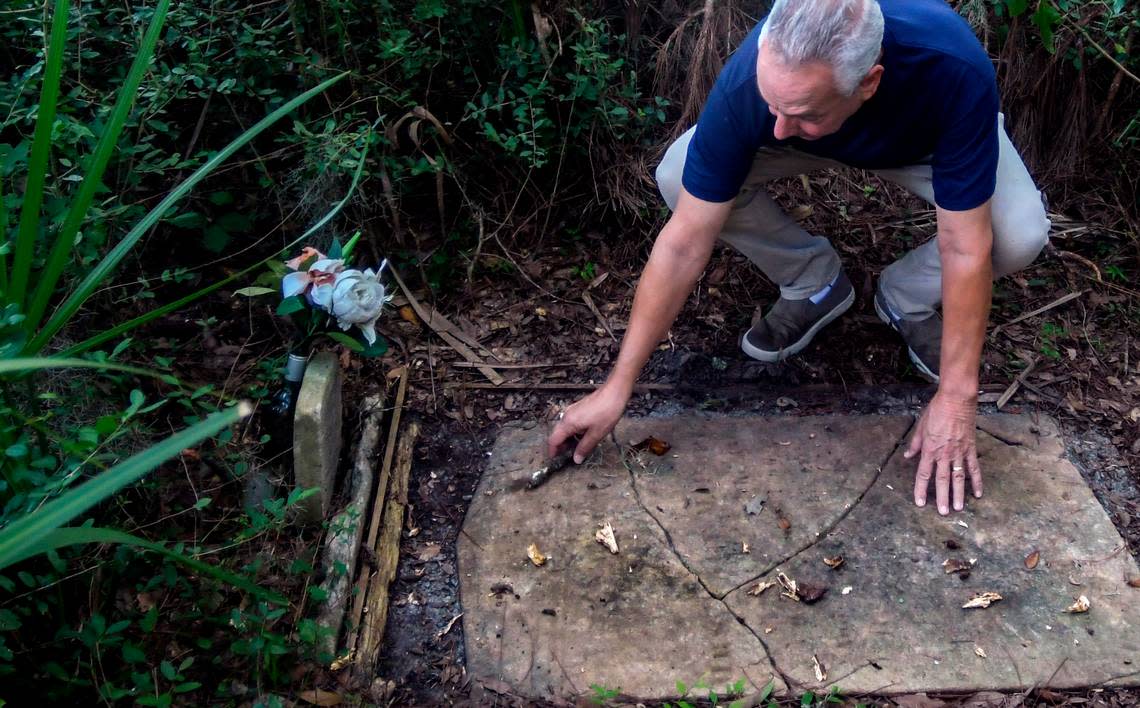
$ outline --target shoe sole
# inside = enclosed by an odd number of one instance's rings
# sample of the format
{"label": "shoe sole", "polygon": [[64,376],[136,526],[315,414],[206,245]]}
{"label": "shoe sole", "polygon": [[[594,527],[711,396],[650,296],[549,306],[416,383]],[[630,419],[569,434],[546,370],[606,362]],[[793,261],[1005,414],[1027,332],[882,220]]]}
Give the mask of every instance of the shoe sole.
{"label": "shoe sole", "polygon": [[[912,363],[923,377],[934,383],[939,383],[940,377],[929,369],[921,360],[912,349],[908,346],[908,355]],[[891,318],[883,310],[880,306],[877,294],[874,298],[874,308],[876,313],[881,320],[895,331],[901,334]]]}
{"label": "shoe sole", "polygon": [[802,351],[822,328],[844,314],[853,304],[855,295],[853,288],[848,296],[831,311],[822,317],[798,340],[788,347],[777,351],[769,351],[760,349],[751,344],[746,333],[741,341],[741,348],[744,353],[755,360],[770,363],[778,362],[788,358]]}

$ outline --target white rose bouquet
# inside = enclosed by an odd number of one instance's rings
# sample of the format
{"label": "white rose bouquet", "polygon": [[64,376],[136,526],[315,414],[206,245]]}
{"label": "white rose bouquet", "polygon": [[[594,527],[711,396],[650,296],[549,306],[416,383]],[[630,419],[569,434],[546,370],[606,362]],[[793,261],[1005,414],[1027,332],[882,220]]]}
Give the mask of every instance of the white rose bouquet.
{"label": "white rose bouquet", "polygon": [[370,356],[379,356],[387,350],[387,342],[377,334],[375,327],[386,303],[393,298],[379,277],[387,264],[386,259],[375,270],[368,268],[362,270],[349,267],[352,251],[359,237],[358,232],[343,247],[335,238],[327,255],[310,246],[305,246],[300,255],[278,264],[271,278],[280,278],[280,289],[256,286],[239,290],[236,294],[251,296],[280,292],[282,299],[276,310],[277,314],[290,317],[298,329],[298,336],[291,349],[305,351],[316,336],[326,336],[355,352]]}

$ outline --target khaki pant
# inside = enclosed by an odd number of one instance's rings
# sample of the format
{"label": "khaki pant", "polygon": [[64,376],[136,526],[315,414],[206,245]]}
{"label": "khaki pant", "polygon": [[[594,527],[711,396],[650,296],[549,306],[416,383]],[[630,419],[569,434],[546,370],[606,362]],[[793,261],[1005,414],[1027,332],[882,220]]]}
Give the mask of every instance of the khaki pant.
{"label": "khaki pant", "polygon": [[[780,287],[783,298],[802,299],[817,293],[833,281],[840,269],[839,256],[826,238],[809,234],[779,208],[762,188],[770,180],[845,165],[788,148],[760,150],[719,238],[734,246]],[[995,192],[991,201],[993,236],[992,262],[995,279],[1027,267],[1046,246],[1050,226],[1040,194],[1004,128],[1004,117],[999,113],[999,157]],[[942,298],[941,266],[936,237],[930,239],[887,267],[881,274],[880,289],[895,315],[905,319],[920,320],[932,315]],[[682,171],[694,128],[683,134],[671,145],[656,172],[657,184],[669,208],[674,210],[680,192]],[[932,169],[927,163],[898,168],[873,170],[878,176],[896,183],[933,204]]]}

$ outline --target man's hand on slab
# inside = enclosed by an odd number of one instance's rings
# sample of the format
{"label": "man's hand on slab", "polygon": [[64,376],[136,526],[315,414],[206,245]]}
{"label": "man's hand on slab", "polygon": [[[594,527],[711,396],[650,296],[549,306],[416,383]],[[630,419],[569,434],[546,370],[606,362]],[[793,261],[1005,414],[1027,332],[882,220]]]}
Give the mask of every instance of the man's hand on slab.
{"label": "man's hand on slab", "polygon": [[567,408],[548,439],[548,457],[553,458],[559,453],[562,447],[576,437],[578,438],[573,457],[575,464],[581,464],[592,452],[600,440],[612,431],[621,417],[629,398],[619,387],[607,384]]}
{"label": "man's hand on slab", "polygon": [[976,399],[957,399],[940,393],[936,394],[921,415],[904,456],[908,459],[918,456],[919,460],[915,479],[914,496],[916,505],[925,506],[931,478],[935,481],[937,507],[941,515],[950,514],[951,495],[954,509],[960,511],[965,505],[967,474],[975,497],[982,497],[982,474],[977,456],[975,424],[976,412]]}

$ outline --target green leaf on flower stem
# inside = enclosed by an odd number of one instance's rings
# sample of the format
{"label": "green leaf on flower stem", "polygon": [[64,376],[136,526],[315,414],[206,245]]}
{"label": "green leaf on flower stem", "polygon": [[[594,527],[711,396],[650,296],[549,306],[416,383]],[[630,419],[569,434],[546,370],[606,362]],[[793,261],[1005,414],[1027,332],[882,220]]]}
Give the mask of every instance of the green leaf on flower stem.
{"label": "green leaf on flower stem", "polygon": [[275,288],[255,286],[251,286],[235,290],[233,295],[237,296],[254,297],[262,295],[277,293],[279,291]]}
{"label": "green leaf on flower stem", "polygon": [[350,336],[341,332],[325,332],[327,336],[337,342],[345,346],[352,351],[356,353],[363,353],[366,349],[361,342]]}
{"label": "green leaf on flower stem", "polygon": [[374,343],[370,345],[366,345],[360,353],[363,357],[372,358],[383,356],[388,350],[388,343],[386,339],[378,335]]}
{"label": "green leaf on flower stem", "polygon": [[276,309],[276,314],[282,316],[287,316],[305,309],[307,303],[299,296],[295,295],[283,299]]}
{"label": "green leaf on flower stem", "polygon": [[330,259],[341,259],[343,256],[343,248],[338,239],[334,237],[327,256]]}

